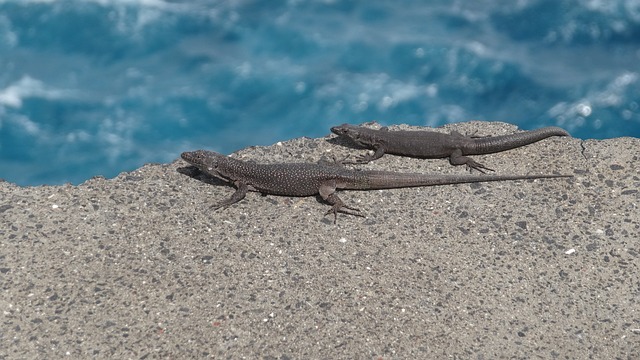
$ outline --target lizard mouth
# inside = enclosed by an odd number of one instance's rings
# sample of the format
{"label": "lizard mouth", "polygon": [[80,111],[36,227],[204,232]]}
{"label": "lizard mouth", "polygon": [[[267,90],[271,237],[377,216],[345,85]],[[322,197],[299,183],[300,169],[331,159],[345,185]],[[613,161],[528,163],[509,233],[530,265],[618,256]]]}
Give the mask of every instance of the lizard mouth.
{"label": "lizard mouth", "polygon": [[184,152],[181,154],[181,158],[186,161],[192,164],[193,165],[198,165],[202,164],[202,157],[200,153],[196,151],[193,151],[189,152]]}
{"label": "lizard mouth", "polygon": [[335,126],[330,129],[330,131],[333,133],[337,135],[345,135],[347,130],[340,126]]}
{"label": "lizard mouth", "polygon": [[181,158],[184,160],[189,162],[193,159],[192,152],[184,152],[182,153],[181,154]]}

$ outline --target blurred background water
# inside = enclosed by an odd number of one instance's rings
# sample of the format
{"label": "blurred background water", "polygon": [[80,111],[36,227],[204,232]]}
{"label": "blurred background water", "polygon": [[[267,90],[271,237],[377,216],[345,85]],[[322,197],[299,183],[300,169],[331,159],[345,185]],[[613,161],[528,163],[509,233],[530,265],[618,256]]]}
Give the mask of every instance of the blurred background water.
{"label": "blurred background water", "polygon": [[318,137],[328,134],[331,125],[376,120],[383,124],[404,123],[433,126],[468,120],[493,120],[513,123],[526,130],[555,124],[582,138],[640,137],[640,0],[548,0],[476,1],[287,0],[254,1],[248,0],[0,0],[0,178],[23,185],[79,183],[95,175],[111,177],[150,162],[171,162],[183,151],[203,148],[229,153],[249,145],[264,145],[300,136]]}

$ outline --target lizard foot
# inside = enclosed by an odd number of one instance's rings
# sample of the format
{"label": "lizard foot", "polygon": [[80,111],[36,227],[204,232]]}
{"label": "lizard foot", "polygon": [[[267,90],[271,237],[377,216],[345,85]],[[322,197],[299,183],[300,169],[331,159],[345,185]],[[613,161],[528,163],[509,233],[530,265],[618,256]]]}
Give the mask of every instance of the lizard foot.
{"label": "lizard foot", "polygon": [[470,171],[475,169],[476,170],[486,175],[486,171],[490,171],[495,172],[495,170],[487,167],[482,164],[481,164],[470,159],[469,159],[466,164],[467,167]]}
{"label": "lizard foot", "polygon": [[340,164],[345,165],[356,165],[365,164],[369,162],[371,162],[370,161],[367,156],[357,156],[355,160],[346,160],[348,156],[346,157],[340,161]]}
{"label": "lizard foot", "polygon": [[357,156],[356,161],[355,159],[355,164],[366,164],[372,161],[373,159],[373,157],[369,154],[365,154],[367,155],[361,155]]}
{"label": "lizard foot", "polygon": [[355,216],[361,217],[365,217],[361,212],[359,209],[342,204],[335,204],[323,215],[325,216],[330,214],[333,213],[334,217],[334,224],[336,223],[337,219],[337,213],[339,212],[350,215]]}
{"label": "lizard foot", "polygon": [[231,205],[229,204],[221,203],[218,203],[211,205],[209,208],[214,211],[221,209],[225,209],[229,207]]}
{"label": "lizard foot", "polygon": [[318,162],[321,163],[319,164],[330,166],[343,166],[347,164],[354,164],[354,162],[347,161],[348,156],[350,155],[345,155],[344,157],[340,159],[334,154],[333,153],[330,159],[325,158]]}
{"label": "lizard foot", "polygon": [[449,161],[452,165],[456,166],[461,165],[466,165],[466,168],[470,171],[474,169],[482,173],[487,173],[484,171],[496,171],[489,168],[480,163],[476,162],[472,158],[462,155],[462,151],[460,149],[456,149],[449,157]]}
{"label": "lizard foot", "polygon": [[240,181],[236,181],[234,185],[238,188],[230,197],[219,202],[211,206],[212,210],[216,210],[220,208],[225,208],[240,201],[245,198],[246,194],[248,190],[248,185],[245,183]]}

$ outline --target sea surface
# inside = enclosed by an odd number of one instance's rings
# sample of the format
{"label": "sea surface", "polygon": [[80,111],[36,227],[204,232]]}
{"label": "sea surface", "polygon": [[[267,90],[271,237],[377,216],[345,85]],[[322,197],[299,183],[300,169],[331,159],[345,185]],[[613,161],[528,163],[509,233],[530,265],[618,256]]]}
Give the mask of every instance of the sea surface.
{"label": "sea surface", "polygon": [[226,0],[0,0],[0,178],[22,185],[80,183],[98,174],[109,178],[149,162],[171,162],[183,151],[204,148],[227,153],[252,145],[266,145],[300,136],[317,137],[328,134],[331,125],[372,121],[433,126],[469,120],[507,121],[527,130],[554,124],[566,128],[576,137],[601,139],[624,136],[640,137],[640,0],[476,0],[472,1],[364,0]]}

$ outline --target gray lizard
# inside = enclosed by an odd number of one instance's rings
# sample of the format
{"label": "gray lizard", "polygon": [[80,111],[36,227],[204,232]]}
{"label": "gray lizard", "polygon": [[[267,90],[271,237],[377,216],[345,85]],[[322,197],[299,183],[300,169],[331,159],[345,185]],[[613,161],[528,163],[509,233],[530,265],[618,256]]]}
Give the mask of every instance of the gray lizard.
{"label": "gray lizard", "polygon": [[444,175],[433,175],[379,171],[363,171],[353,170],[337,165],[306,163],[291,163],[261,164],[243,161],[211,151],[198,150],[181,154],[182,159],[195,166],[205,173],[225,180],[233,184],[238,190],[230,197],[212,206],[215,208],[226,207],[243,199],[248,190],[257,191],[266,194],[286,196],[311,196],[319,194],[321,198],[333,207],[325,214],[334,213],[334,224],[339,212],[359,216],[363,216],[358,209],[345,205],[335,192],[339,189],[368,190],[441,185],[478,182],[530,179],[571,177],[571,175]]}
{"label": "gray lizard", "polygon": [[358,126],[344,124],[339,126],[332,127],[331,131],[337,135],[349,138],[359,145],[375,150],[374,155],[368,154],[359,157],[354,163],[363,164],[380,158],[386,153],[404,156],[433,159],[438,158],[449,158],[449,162],[453,165],[466,165],[483,173],[484,170],[495,171],[464,155],[477,155],[494,153],[512,149],[533,143],[552,136],[571,136],[568,132],[558,127],[549,127],[506,135],[490,137],[476,138],[463,135],[455,131],[450,134],[430,131],[390,131],[385,127],[379,130]]}

